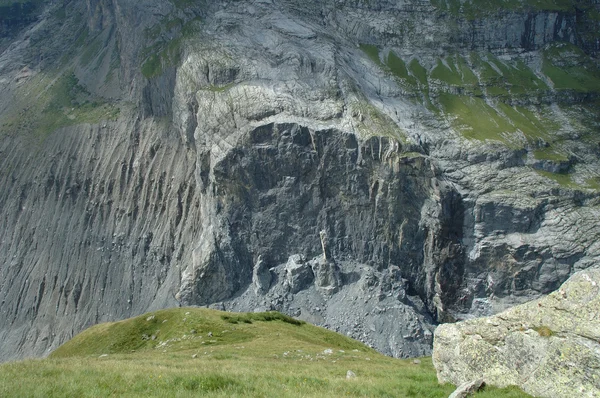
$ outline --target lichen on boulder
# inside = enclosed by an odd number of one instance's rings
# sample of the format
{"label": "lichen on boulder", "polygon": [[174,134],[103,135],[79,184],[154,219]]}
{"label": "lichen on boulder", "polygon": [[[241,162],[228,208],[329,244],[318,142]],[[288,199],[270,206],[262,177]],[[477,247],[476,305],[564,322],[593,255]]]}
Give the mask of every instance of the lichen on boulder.
{"label": "lichen on boulder", "polygon": [[510,309],[495,316],[442,325],[437,328],[434,335],[433,361],[437,371],[438,379],[441,383],[449,382],[458,385],[476,379],[483,379],[486,384],[503,387],[515,384],[531,395],[542,397],[573,397],[575,393],[580,397],[600,397],[600,269],[589,269],[575,274],[556,291],[545,297]]}

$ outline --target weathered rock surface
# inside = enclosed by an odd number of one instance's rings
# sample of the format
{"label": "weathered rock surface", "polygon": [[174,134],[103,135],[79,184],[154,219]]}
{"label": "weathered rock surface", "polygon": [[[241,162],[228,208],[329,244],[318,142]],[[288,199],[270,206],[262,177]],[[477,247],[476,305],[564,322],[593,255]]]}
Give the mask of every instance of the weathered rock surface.
{"label": "weathered rock surface", "polygon": [[451,324],[440,325],[434,333],[433,361],[437,371],[439,381],[460,384],[477,379],[483,379],[486,384],[502,387],[514,385],[535,396],[554,398],[579,396],[584,397],[596,397],[600,395],[600,268],[577,272],[555,292],[543,298],[517,306],[494,316]]}
{"label": "weathered rock surface", "polygon": [[475,393],[481,389],[485,385],[484,381],[480,379],[471,382],[467,382],[463,384],[458,386],[457,389],[447,398],[465,398]]}
{"label": "weathered rock surface", "polygon": [[86,326],[173,305],[209,305],[232,310],[277,309],[355,337],[390,355],[412,356],[430,353],[433,329],[438,322],[489,315],[554,290],[573,273],[600,261],[598,113],[598,2],[541,9],[529,0],[501,9],[450,8],[446,1],[245,0],[241,1],[69,0],[50,2],[0,28],[0,360],[45,354]]}

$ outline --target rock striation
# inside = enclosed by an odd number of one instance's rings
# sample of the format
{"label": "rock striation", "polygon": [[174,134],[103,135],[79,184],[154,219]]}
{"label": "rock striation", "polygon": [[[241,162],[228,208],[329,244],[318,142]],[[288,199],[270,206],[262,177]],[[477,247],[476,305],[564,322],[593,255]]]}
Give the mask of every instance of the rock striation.
{"label": "rock striation", "polygon": [[575,394],[582,397],[597,397],[600,393],[600,303],[600,270],[596,268],[576,273],[555,292],[545,297],[510,309],[494,316],[451,324],[440,325],[434,333],[433,360],[440,383],[450,382],[458,385],[472,380],[483,379],[486,384],[502,387],[515,385],[532,395],[542,397],[571,397]]}
{"label": "rock striation", "polygon": [[416,356],[430,353],[434,327],[437,323],[490,315],[553,291],[572,274],[600,261],[600,139],[597,134],[600,91],[598,2],[541,2],[526,0],[475,8],[472,1],[249,0],[225,2],[198,1],[64,0],[14,7],[0,19],[0,360],[43,355],[88,326],[170,306],[205,305],[230,310],[276,309],[350,335],[394,356]]}

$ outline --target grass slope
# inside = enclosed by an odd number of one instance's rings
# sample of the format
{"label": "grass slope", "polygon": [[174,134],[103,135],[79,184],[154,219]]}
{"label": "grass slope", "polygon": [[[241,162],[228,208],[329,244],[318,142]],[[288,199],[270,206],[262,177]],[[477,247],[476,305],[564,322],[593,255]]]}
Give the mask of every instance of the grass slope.
{"label": "grass slope", "polygon": [[[425,67],[410,55],[403,58],[392,50],[384,49],[371,44],[360,44],[360,48],[371,62],[377,65],[386,76],[394,79],[408,99],[423,105],[439,118],[444,120],[465,138],[473,142],[495,141],[515,150],[526,149],[534,159],[555,162],[567,162],[573,155],[573,145],[565,135],[565,124],[592,147],[599,145],[597,130],[599,110],[596,98],[600,92],[600,64],[580,48],[570,43],[557,42],[547,45],[541,52],[540,64],[526,63],[526,59],[501,59],[491,53],[474,52],[449,54],[435,60]],[[569,189],[599,190],[598,176],[593,175],[571,175],[544,172],[539,174]],[[530,0],[528,6],[551,10],[567,3],[560,1]],[[381,122],[377,124],[365,124],[364,130],[393,132],[394,128]],[[457,10],[475,3],[443,0],[438,4]],[[361,115],[369,115],[364,106],[354,113]],[[557,103],[548,103],[545,98],[558,97]],[[385,114],[373,120],[385,121]],[[506,0],[504,6],[510,6],[511,0]],[[560,101],[561,96],[572,101]]]}
{"label": "grass slope", "polygon": [[[384,356],[356,341],[336,333],[304,323],[278,313],[234,314],[198,308],[185,308],[158,311],[120,322],[102,324],[90,328],[59,348],[47,359],[16,362],[0,366],[0,396],[40,397],[143,396],[185,397],[203,395],[229,397],[253,396],[260,397],[330,397],[334,396],[385,397],[447,397],[455,388],[450,385],[439,385],[430,358],[422,358],[417,365],[411,360],[400,360]],[[524,397],[528,396],[517,389],[500,389],[488,388],[476,397]],[[356,373],[356,378],[346,379],[348,369]]]}
{"label": "grass slope", "polygon": [[17,132],[22,135],[27,134],[36,140],[41,141],[58,128],[85,123],[98,123],[103,120],[116,120],[120,112],[120,108],[114,104],[90,94],[85,87],[81,85],[72,70],[63,73],[53,74],[40,73],[26,80],[18,89],[11,107],[10,111],[0,116],[0,135],[9,132]]}

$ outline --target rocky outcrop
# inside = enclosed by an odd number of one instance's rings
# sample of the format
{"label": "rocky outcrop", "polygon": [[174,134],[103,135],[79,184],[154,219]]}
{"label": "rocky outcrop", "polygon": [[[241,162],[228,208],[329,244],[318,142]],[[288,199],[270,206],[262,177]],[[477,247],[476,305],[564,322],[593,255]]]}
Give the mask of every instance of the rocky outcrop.
{"label": "rocky outcrop", "polygon": [[535,396],[553,398],[578,396],[585,397],[597,397],[600,392],[600,270],[596,268],[576,273],[555,292],[543,298],[510,309],[495,316],[451,324],[440,325],[434,333],[433,360],[440,383],[450,382],[457,385],[476,379],[483,379],[486,384],[502,387],[514,385]]}
{"label": "rocky outcrop", "polygon": [[482,379],[469,382],[465,383],[459,386],[448,398],[464,398],[469,396],[475,393],[485,386],[485,384]]}
{"label": "rocky outcrop", "polygon": [[466,1],[456,10],[443,1],[193,1],[70,0],[45,4],[41,13],[0,40],[0,360],[44,354],[86,326],[166,306],[205,305],[234,310],[276,309],[345,333],[396,357],[429,354],[436,323],[492,314],[554,290],[573,273],[600,260],[597,117],[595,5],[545,9],[535,1],[511,2],[510,9],[487,8],[474,12]]}
{"label": "rocky outcrop", "polygon": [[[226,309],[247,310],[264,307],[293,313],[367,340],[364,319],[377,306],[381,312],[402,310],[401,323],[390,314],[381,323],[391,330],[399,330],[408,339],[420,340],[426,335],[431,336],[429,324],[434,319],[411,305],[409,296],[422,296],[435,312],[434,297],[451,294],[448,284],[437,285],[440,260],[432,258],[442,251],[460,250],[460,243],[448,236],[437,242],[442,230],[460,231],[461,218],[454,218],[453,211],[461,202],[455,191],[439,178],[426,156],[403,155],[393,141],[376,137],[361,144],[354,135],[333,131],[314,131],[291,124],[272,124],[252,130],[240,146],[224,157],[213,169],[214,177],[205,191],[216,193],[213,219],[203,216],[214,232],[210,247],[197,248],[195,261],[184,271],[178,299],[185,304],[208,304],[221,301]],[[408,344],[401,340],[380,349],[396,355],[419,355],[427,352],[428,341]],[[343,302],[353,296],[361,301],[350,310]],[[247,289],[254,277],[254,282],[265,294],[253,294],[258,289]],[[260,271],[269,268],[272,276],[259,278]],[[405,330],[412,322],[417,322],[415,331]]]}

